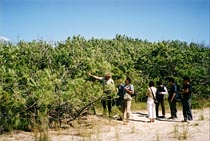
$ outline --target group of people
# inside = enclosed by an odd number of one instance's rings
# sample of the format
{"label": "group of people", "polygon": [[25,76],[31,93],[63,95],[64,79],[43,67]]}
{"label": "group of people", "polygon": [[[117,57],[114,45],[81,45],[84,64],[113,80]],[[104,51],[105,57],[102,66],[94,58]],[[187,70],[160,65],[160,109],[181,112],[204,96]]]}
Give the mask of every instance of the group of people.
{"label": "group of people", "polygon": [[[131,81],[130,77],[126,77],[126,79],[124,83],[119,84],[117,93],[118,95],[119,96],[117,102],[119,106],[120,104],[120,109],[122,113],[121,118],[125,121],[130,119],[131,115],[131,106],[132,96],[134,93],[134,87],[131,83]],[[111,77],[111,73],[106,73],[104,77],[100,77],[95,75],[93,75],[89,73],[89,77],[90,76],[98,80],[102,81],[103,87],[104,96],[101,101],[103,108],[104,114],[106,114],[108,108],[108,112],[109,116],[111,115],[112,105],[113,101],[112,103],[113,98],[112,94],[113,92],[116,93],[114,90],[115,90],[115,87],[113,79]]]}
{"label": "group of people", "polygon": [[155,119],[159,117],[159,105],[161,105],[162,111],[162,118],[165,118],[165,110],[164,95],[168,94],[168,100],[170,108],[171,115],[172,116],[168,118],[171,119],[177,118],[177,111],[176,104],[177,100],[176,98],[179,93],[181,96],[181,100],[183,108],[183,114],[184,118],[183,122],[187,122],[193,120],[191,109],[191,103],[192,87],[190,83],[190,79],[188,76],[184,76],[186,77],[183,77],[183,85],[181,90],[179,90],[177,85],[174,80],[174,78],[168,78],[169,88],[169,90],[167,90],[166,85],[165,87],[161,81],[159,81],[155,84],[157,84],[156,88],[154,82],[152,81],[149,82],[149,87],[146,93],[146,96],[148,96],[147,102],[148,114],[150,121],[148,122],[154,122]]}
{"label": "group of people", "polygon": [[[183,114],[184,118],[183,122],[187,122],[193,120],[191,109],[191,101],[192,87],[190,83],[190,79],[188,76],[184,76],[186,77],[183,77],[183,85],[181,90],[178,90],[177,84],[175,83],[174,78],[168,78],[169,89],[160,81],[157,82],[155,87],[155,83],[152,81],[149,82],[149,87],[146,92],[147,100],[147,105],[149,122],[154,122],[156,118],[159,118],[159,106],[160,104],[162,110],[162,114],[161,118],[165,118],[165,109],[164,96],[168,94],[168,100],[170,107],[171,117],[168,118],[171,119],[177,118],[177,110],[176,105],[177,99],[176,101],[176,96],[178,92],[182,95],[182,100],[181,100],[183,108]],[[129,121],[129,120],[131,116],[131,107],[132,95],[134,95],[134,87],[131,83],[131,81],[130,77],[126,77],[124,83],[120,83],[118,86],[118,92],[117,90],[118,98],[118,105],[120,105],[120,109],[122,113],[121,118],[124,121]],[[106,73],[104,77],[101,77],[90,74],[88,75],[98,80],[101,80],[103,84],[103,91],[105,96],[101,100],[104,112],[105,114],[107,110],[108,107],[108,112],[109,116],[110,116],[112,108],[112,99],[113,101],[111,94],[114,93],[113,91],[115,88],[114,82],[112,78],[110,73]]]}

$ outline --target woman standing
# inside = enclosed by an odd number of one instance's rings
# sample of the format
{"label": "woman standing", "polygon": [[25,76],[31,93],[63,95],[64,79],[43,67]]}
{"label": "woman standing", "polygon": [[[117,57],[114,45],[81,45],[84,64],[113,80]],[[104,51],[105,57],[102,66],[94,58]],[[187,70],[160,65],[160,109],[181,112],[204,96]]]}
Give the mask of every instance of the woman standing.
{"label": "woman standing", "polygon": [[125,87],[124,85],[125,94],[128,94],[130,97],[130,99],[124,99],[124,106],[122,107],[123,109],[123,119],[125,122],[125,120],[129,121],[131,116],[131,103],[132,99],[131,97],[134,93],[134,87],[131,83],[131,80],[128,76],[125,81]]}
{"label": "woman standing", "polygon": [[[150,121],[148,122],[154,122],[154,120],[156,117],[155,106],[154,99],[156,97],[156,93],[157,89],[158,88],[154,87],[154,83],[155,82],[151,81],[149,83],[149,88],[147,89],[146,96],[148,96],[147,100],[147,104],[148,114]],[[154,97],[153,96],[154,94]]]}

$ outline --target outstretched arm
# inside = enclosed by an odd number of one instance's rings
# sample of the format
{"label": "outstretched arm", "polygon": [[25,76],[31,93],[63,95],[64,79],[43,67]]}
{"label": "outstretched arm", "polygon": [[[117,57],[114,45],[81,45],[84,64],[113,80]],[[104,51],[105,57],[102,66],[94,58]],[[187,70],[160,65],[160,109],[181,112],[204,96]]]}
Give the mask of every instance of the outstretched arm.
{"label": "outstretched arm", "polygon": [[104,78],[102,77],[98,77],[100,76],[92,75],[91,73],[87,74],[91,77],[92,77],[98,80],[102,80]]}

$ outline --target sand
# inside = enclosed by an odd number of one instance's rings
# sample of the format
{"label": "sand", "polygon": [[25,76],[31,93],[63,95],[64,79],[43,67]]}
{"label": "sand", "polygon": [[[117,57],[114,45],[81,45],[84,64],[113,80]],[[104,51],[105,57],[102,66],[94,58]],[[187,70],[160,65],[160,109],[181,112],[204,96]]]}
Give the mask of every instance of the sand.
{"label": "sand", "polygon": [[[173,120],[167,118],[171,116],[168,112],[165,118],[156,119],[154,123],[146,123],[150,120],[147,117],[147,111],[143,110],[137,111],[132,112],[132,117],[129,122],[125,122],[114,119],[102,118],[104,117],[94,115],[90,115],[74,122],[72,124],[75,128],[68,126],[64,129],[50,129],[46,134],[46,140],[53,141],[178,141],[182,140],[191,141],[210,141],[210,109],[208,108],[201,110],[192,110],[193,114],[194,120],[186,123],[181,122],[183,119],[182,111],[178,111],[178,118]],[[15,131],[10,133],[0,135],[0,141],[29,141],[40,140],[40,138],[44,136],[44,133],[16,131]]]}

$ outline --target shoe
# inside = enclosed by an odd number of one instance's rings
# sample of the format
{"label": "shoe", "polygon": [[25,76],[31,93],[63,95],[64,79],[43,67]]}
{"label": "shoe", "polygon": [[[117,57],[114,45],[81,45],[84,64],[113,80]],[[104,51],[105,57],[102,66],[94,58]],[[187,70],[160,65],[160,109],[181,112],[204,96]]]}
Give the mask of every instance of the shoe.
{"label": "shoe", "polygon": [[188,120],[182,120],[184,121],[180,121],[183,122],[188,122]]}
{"label": "shoe", "polygon": [[170,117],[167,119],[174,119],[174,117]]}
{"label": "shoe", "polygon": [[188,118],[188,121],[192,121],[193,119],[192,118]]}
{"label": "shoe", "polygon": [[164,116],[160,116],[157,118],[167,118]]}

